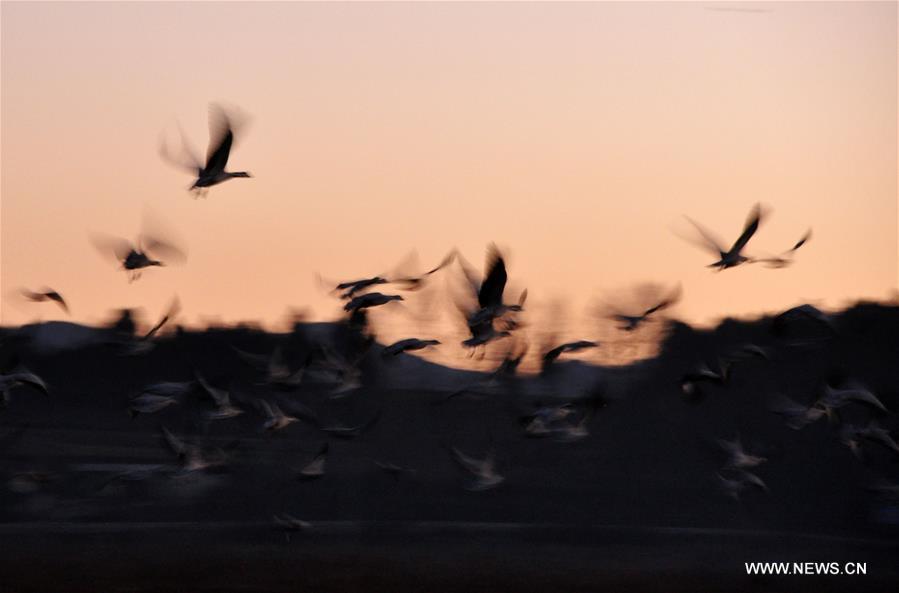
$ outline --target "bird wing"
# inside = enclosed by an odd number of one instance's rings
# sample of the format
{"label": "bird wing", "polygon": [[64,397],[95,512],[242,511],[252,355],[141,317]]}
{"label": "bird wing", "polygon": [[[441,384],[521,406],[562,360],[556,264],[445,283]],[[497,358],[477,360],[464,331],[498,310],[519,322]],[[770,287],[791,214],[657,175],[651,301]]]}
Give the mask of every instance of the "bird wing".
{"label": "bird wing", "polygon": [[812,234],[812,229],[809,229],[805,234],[792,248],[788,250],[788,253],[798,250],[801,247],[811,238]]}
{"label": "bird wing", "polygon": [[165,258],[168,263],[183,263],[186,259],[186,253],[184,249],[175,245],[169,241],[164,241],[158,238],[145,234],[140,237],[141,246],[144,250]]}
{"label": "bird wing", "polygon": [[761,206],[757,203],[750,213],[743,231],[740,236],[731,248],[730,253],[739,253],[745,246],[757,230],[759,226],[762,216]]}
{"label": "bird wing", "polygon": [[169,449],[179,458],[184,456],[187,451],[187,446],[185,442],[178,438],[173,434],[163,425],[161,429],[165,442]]}
{"label": "bird wing", "polygon": [[483,462],[466,455],[456,448],[454,446],[451,450],[453,458],[463,469],[471,473],[476,474],[481,474]]}
{"label": "bird wing", "polygon": [[491,245],[488,251],[486,271],[485,279],[478,292],[478,301],[481,309],[492,305],[501,305],[504,290],[507,280],[507,274],[504,259],[495,245]]}
{"label": "bird wing", "polygon": [[171,165],[175,166],[195,175],[200,171],[202,165],[196,151],[189,142],[182,128],[179,123],[178,127],[181,140],[181,144],[180,149],[177,154],[171,152],[165,138],[161,138],[159,150],[160,157]]}
{"label": "bird wing", "polygon": [[697,241],[694,239],[687,237],[682,237],[687,240],[719,257],[724,251],[722,242],[709,231],[688,217],[684,217],[696,228],[702,240],[703,241]]}
{"label": "bird wing", "polygon": [[168,309],[160,319],[143,337],[144,340],[149,340],[176,315],[180,310],[180,301],[176,295],[170,303]]}
{"label": "bird wing", "polygon": [[424,274],[425,276],[430,275],[436,272],[449,265],[455,259],[457,251],[451,250],[436,267],[430,270]]}
{"label": "bird wing", "polygon": [[219,105],[212,104],[209,110],[209,121],[210,139],[205,168],[207,172],[217,171],[221,173],[226,167],[233,141],[233,133],[230,120],[225,112]]}
{"label": "bird wing", "polygon": [[93,233],[90,236],[90,241],[101,254],[107,257],[111,255],[119,262],[124,261],[135,248],[129,240],[103,234]]}
{"label": "bird wing", "polygon": [[8,377],[19,383],[28,385],[34,387],[48,396],[49,392],[45,382],[37,375],[27,370],[23,370],[9,375]]}
{"label": "bird wing", "polygon": [[643,312],[643,318],[651,314],[669,307],[675,304],[679,301],[681,294],[681,287],[679,284],[670,295],[666,298],[654,306]]}

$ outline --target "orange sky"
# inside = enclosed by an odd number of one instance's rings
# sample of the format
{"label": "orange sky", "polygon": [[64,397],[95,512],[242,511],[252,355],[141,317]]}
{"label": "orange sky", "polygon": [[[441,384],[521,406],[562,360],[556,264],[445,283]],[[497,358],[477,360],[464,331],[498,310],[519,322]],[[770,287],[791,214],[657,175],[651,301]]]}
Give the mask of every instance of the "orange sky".
{"label": "orange sky", "polygon": [[[64,317],[53,306],[26,305],[14,296],[19,287],[53,286],[69,299],[74,321],[97,322],[113,307],[139,306],[155,317],[176,292],[190,323],[201,319],[277,321],[289,306],[309,309],[316,318],[336,317],[340,304],[322,291],[315,277],[345,279],[387,272],[415,247],[427,267],[456,245],[479,267],[491,240],[509,249],[511,282],[528,290],[534,309],[562,299],[571,314],[640,282],[682,283],[684,298],[677,313],[692,321],[756,313],[810,301],[834,306],[859,297],[883,297],[897,285],[897,5],[893,3],[765,3],[768,12],[707,11],[701,3],[492,4],[282,3],[2,3],[2,324]],[[251,118],[230,163],[255,175],[213,188],[206,200],[192,200],[186,190],[192,180],[157,157],[160,135],[180,124],[205,153],[207,104],[214,100],[239,105]],[[774,253],[788,247],[811,225],[815,235],[791,269],[743,268],[712,274],[708,255],[679,238],[688,214],[732,242],[753,203],[761,201],[774,211],[749,247]],[[90,230],[133,238],[146,211],[165,221],[189,246],[185,266],[152,270],[131,285],[87,241]],[[420,314],[413,295],[408,308]]]}

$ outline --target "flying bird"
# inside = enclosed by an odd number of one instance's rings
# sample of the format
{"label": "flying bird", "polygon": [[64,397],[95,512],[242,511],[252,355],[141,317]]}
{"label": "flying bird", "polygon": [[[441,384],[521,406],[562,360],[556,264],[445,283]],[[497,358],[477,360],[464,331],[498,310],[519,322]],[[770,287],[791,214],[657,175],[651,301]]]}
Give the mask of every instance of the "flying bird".
{"label": "flying bird", "polygon": [[0,374],[0,394],[2,394],[2,406],[5,407],[10,400],[10,396],[12,389],[21,386],[29,386],[41,392],[45,395],[50,395],[46,384],[42,378],[23,367],[19,367],[18,369],[4,374]]}
{"label": "flying bird", "polygon": [[719,385],[723,385],[727,383],[729,372],[730,362],[719,358],[718,363],[718,371],[714,370],[705,362],[700,363],[696,368],[683,374],[680,380],[680,387],[685,396],[691,396],[695,395],[699,388],[699,383],[710,383]]}
{"label": "flying bird", "polygon": [[247,171],[230,172],[225,170],[227,165],[234,140],[234,116],[228,114],[220,105],[212,104],[209,109],[209,143],[205,165],[187,143],[182,130],[182,155],[178,156],[171,154],[165,142],[160,145],[160,156],[171,164],[182,168],[197,176],[190,190],[200,196],[204,196],[208,188],[233,178],[247,178],[252,176]]}
{"label": "flying bird", "polygon": [[408,338],[396,342],[384,348],[382,352],[383,356],[396,356],[401,353],[419,350],[432,346],[439,345],[441,341],[433,339],[428,339],[424,340],[416,338]]}
{"label": "flying bird", "polygon": [[816,405],[806,406],[799,403],[783,395],[777,395],[773,399],[768,408],[771,412],[779,415],[783,417],[788,427],[794,430],[799,430],[825,416],[825,410],[821,407]]}
{"label": "flying bird", "polygon": [[527,290],[523,291],[517,304],[504,304],[503,295],[508,278],[504,259],[495,244],[488,248],[486,271],[483,281],[479,281],[477,274],[458,252],[456,257],[466,277],[468,289],[463,301],[456,301],[456,306],[465,318],[471,337],[462,342],[464,346],[472,348],[485,345],[490,341],[511,335],[508,330],[497,330],[494,326],[494,321],[510,312],[521,312],[527,297]]}
{"label": "flying bird", "polygon": [[266,419],[263,426],[264,430],[271,432],[277,431],[286,428],[291,424],[300,420],[292,415],[286,415],[276,403],[270,403],[262,398],[260,405],[265,413]]}
{"label": "flying bird", "polygon": [[611,318],[618,321],[622,324],[619,329],[630,332],[635,330],[645,322],[646,322],[651,315],[668,308],[677,303],[680,298],[681,292],[679,285],[671,294],[652,306],[646,309],[639,315],[630,315],[618,313],[612,313]]}
{"label": "flying bird", "polygon": [[505,480],[504,476],[497,473],[495,465],[495,456],[492,450],[487,453],[484,459],[477,459],[466,455],[456,448],[454,446],[451,450],[453,458],[462,469],[471,474],[472,479],[466,488],[472,491],[481,491],[495,488]]}
{"label": "flying bird", "polygon": [[326,441],[319,449],[311,461],[306,464],[299,472],[298,479],[305,480],[309,480],[321,478],[325,473],[326,465],[329,449],[329,445]]}
{"label": "flying bird", "polygon": [[91,238],[93,245],[104,255],[112,255],[126,272],[130,281],[138,280],[144,268],[166,266],[165,262],[156,258],[161,257],[172,263],[182,263],[187,258],[184,250],[169,242],[143,234],[139,236],[135,245],[125,239],[104,235],[94,234]]}
{"label": "flying bird", "polygon": [[291,540],[291,534],[296,533],[309,532],[312,528],[312,524],[294,517],[291,515],[285,513],[280,515],[274,515],[273,519],[276,527],[283,531],[285,535],[285,540],[289,543]]}
{"label": "flying bird", "polygon": [[728,455],[728,459],[725,465],[726,468],[735,469],[742,469],[755,467],[767,461],[766,458],[750,454],[744,449],[740,438],[738,437],[732,441],[720,439],[717,442],[720,448]]}
{"label": "flying bird", "polygon": [[763,218],[761,206],[757,203],[750,213],[743,230],[739,237],[729,249],[724,248],[723,243],[712,235],[712,234],[690,218],[686,218],[696,229],[701,237],[701,241],[690,240],[695,244],[715,255],[719,259],[708,266],[719,271],[753,261],[748,257],[742,254],[743,250],[748,242],[756,232]]}
{"label": "flying bird", "polygon": [[50,288],[43,288],[36,292],[25,289],[22,289],[21,293],[27,300],[34,302],[44,302],[48,301],[55,302],[65,313],[69,314],[69,308],[67,303],[60,293]]}
{"label": "flying bird", "polygon": [[768,488],[764,481],[758,476],[750,472],[743,470],[736,470],[731,472],[734,476],[729,478],[717,473],[721,487],[727,495],[739,502],[742,493],[750,487],[754,487],[763,491],[767,492]]}
{"label": "flying bird", "polygon": [[399,295],[385,295],[381,293],[376,292],[372,293],[367,293],[351,299],[344,307],[345,312],[354,312],[361,309],[366,309],[372,307],[381,306],[394,301],[404,301],[403,297]]}
{"label": "flying bird", "polygon": [[573,353],[582,351],[586,349],[595,348],[599,346],[599,342],[584,340],[581,340],[573,342],[565,343],[551,349],[544,353],[541,363],[541,372],[546,373],[554,362],[564,353]]}
{"label": "flying bird", "polygon": [[140,414],[148,414],[155,413],[172,405],[176,405],[180,402],[176,397],[172,396],[159,395],[151,392],[143,392],[129,401],[129,413],[133,419]]}
{"label": "flying bird", "polygon": [[368,289],[369,287],[389,283],[388,279],[378,276],[373,277],[344,282],[337,284],[335,289],[339,291],[345,291],[339,297],[344,300],[349,300],[354,298],[357,292]]}

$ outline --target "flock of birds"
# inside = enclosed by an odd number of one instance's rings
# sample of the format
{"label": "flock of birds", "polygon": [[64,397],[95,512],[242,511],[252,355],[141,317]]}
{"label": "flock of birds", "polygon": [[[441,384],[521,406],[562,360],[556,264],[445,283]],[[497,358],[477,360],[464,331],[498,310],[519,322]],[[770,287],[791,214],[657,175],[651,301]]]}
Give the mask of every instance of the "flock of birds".
{"label": "flock of birds", "polygon": [[[461,344],[482,358],[487,345],[507,338],[512,345],[495,369],[474,382],[451,391],[438,403],[445,404],[464,394],[513,390],[519,367],[528,349],[526,341],[518,339],[527,300],[527,289],[508,300],[506,293],[508,276],[505,258],[498,248],[491,246],[482,276],[454,249],[432,269],[420,274],[380,275],[335,283],[329,287],[343,303],[344,325],[352,339],[340,346],[323,342],[308,352],[304,360],[289,360],[280,348],[267,355],[234,348],[234,354],[258,376],[258,382],[283,392],[300,391],[306,384],[329,385],[331,397],[346,397],[365,387],[361,366],[376,340],[367,316],[370,310],[406,300],[402,294],[377,292],[391,286],[407,292],[423,288],[435,274],[456,264],[463,281],[452,296],[468,337]],[[131,398],[127,409],[134,417],[155,414],[179,405],[193,393],[209,403],[204,422],[221,422],[249,412],[259,414],[261,430],[267,433],[284,431],[299,421],[314,426],[329,438],[358,438],[378,422],[378,413],[359,425],[324,424],[314,410],[294,399],[286,411],[277,402],[264,398],[235,397],[229,390],[213,385],[198,371],[192,381],[150,383]],[[875,443],[899,454],[899,446],[877,418],[888,410],[878,397],[862,385],[849,382],[842,385],[827,385],[809,406],[784,397],[773,403],[771,410],[783,417],[787,427],[798,430],[825,417],[839,426],[840,440],[859,456],[864,442]],[[606,401],[599,395],[567,399],[557,394],[536,399],[518,416],[525,436],[573,442],[589,436],[589,422]],[[164,143],[160,155],[196,176],[190,191],[205,196],[209,188],[233,178],[248,178],[250,173],[226,171],[234,139],[233,121],[222,107],[212,106],[209,149],[204,163],[185,145],[177,155]],[[754,263],[780,269],[790,265],[811,236],[809,230],[792,247],[775,256],[749,256],[745,250],[766,214],[758,205],[751,211],[742,233],[730,247],[690,219],[700,237],[691,240],[718,258],[708,266],[718,271]],[[132,282],[146,269],[184,261],[185,250],[162,238],[145,233],[135,241],[95,235],[93,242],[102,253],[112,255]],[[739,438],[717,442],[727,459],[717,474],[723,491],[737,500],[748,489],[769,490],[757,472],[767,459],[746,449]],[[756,344],[747,344],[720,357],[714,366],[704,362],[682,374],[679,386],[686,399],[699,399],[707,386],[727,386],[733,365],[753,360],[768,361],[771,353]],[[221,450],[213,451],[162,426],[162,440],[178,462],[177,475],[191,474],[221,463],[228,456]],[[448,453],[469,479],[466,485],[470,490],[488,490],[503,484],[494,449],[478,458],[451,446]],[[134,355],[150,350],[158,333],[178,312],[177,300],[150,331],[137,337],[128,323],[110,339],[123,353]],[[679,286],[638,312],[615,312],[610,315],[622,332],[634,332],[680,300]],[[595,340],[543,344],[538,379],[551,386],[558,358],[601,346]],[[14,389],[24,386],[49,394],[45,380],[21,365],[8,365],[0,375],[0,391],[6,405]],[[805,304],[779,315],[775,324],[813,323],[836,336],[833,320],[814,307]],[[409,337],[381,348],[385,363],[403,354],[441,346],[437,339]],[[298,479],[315,480],[325,474],[329,452],[327,440],[297,472]],[[53,302],[68,313],[69,305],[58,291],[47,288],[23,291],[22,295],[31,302]],[[841,421],[840,412],[848,407],[867,409],[872,415],[865,426]],[[287,532],[306,529],[308,524],[289,515],[278,515],[275,522]],[[415,470],[379,461],[377,467],[394,476]]]}

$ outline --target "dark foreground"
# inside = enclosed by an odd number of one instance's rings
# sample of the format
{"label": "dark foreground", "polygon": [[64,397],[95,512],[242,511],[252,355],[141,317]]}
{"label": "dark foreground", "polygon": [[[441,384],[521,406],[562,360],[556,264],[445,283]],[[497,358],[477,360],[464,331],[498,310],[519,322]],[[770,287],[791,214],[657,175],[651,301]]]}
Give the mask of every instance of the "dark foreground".
{"label": "dark foreground", "polygon": [[[807,347],[782,347],[759,326],[725,326],[705,335],[677,329],[654,362],[611,374],[597,373],[590,389],[606,392],[605,404],[588,423],[589,436],[571,442],[526,436],[519,418],[531,397],[550,397],[523,384],[519,395],[460,397],[439,405],[447,389],[393,389],[377,369],[368,371],[363,389],[341,399],[314,385],[283,391],[259,385],[253,373],[239,365],[222,337],[185,336],[162,342],[144,356],[123,356],[103,345],[53,355],[23,351],[24,362],[48,381],[49,398],[18,387],[0,418],[0,588],[1,592],[350,591],[893,591],[899,584],[899,503],[883,487],[899,481],[898,457],[883,446],[865,442],[859,459],[840,440],[838,426],[823,420],[794,431],[768,409],[767,396],[778,391],[806,403],[833,367],[879,394],[889,411],[874,418],[896,434],[899,339],[896,308],[890,308],[871,323],[844,324],[840,339]],[[263,416],[249,404],[237,418],[202,423],[210,402],[193,396],[156,414],[128,418],[128,398],[149,382],[191,380],[195,369],[246,397],[309,406],[324,426],[373,424],[353,438],[339,438],[303,421],[270,435],[262,431]],[[773,349],[771,361],[740,364],[727,387],[710,387],[704,400],[685,402],[676,381],[686,367],[747,339]],[[736,501],[720,488],[722,453],[715,443],[739,434],[747,448],[768,458],[757,470],[769,490],[748,489]],[[866,575],[749,576],[745,562],[865,562]],[[493,490],[474,492],[449,452],[454,447],[479,458],[492,448],[505,481]],[[161,427],[219,454],[220,464],[187,473],[160,437]],[[299,472],[326,441],[330,444],[325,475],[311,480],[299,480]],[[256,352],[272,351],[271,336],[240,337],[239,347]],[[286,513],[309,524],[291,533],[278,527],[272,517]],[[841,422],[869,421],[869,410],[845,410]],[[554,382],[557,397],[573,397],[567,374]],[[377,463],[409,469],[393,476]],[[429,368],[415,367],[426,381]]]}

